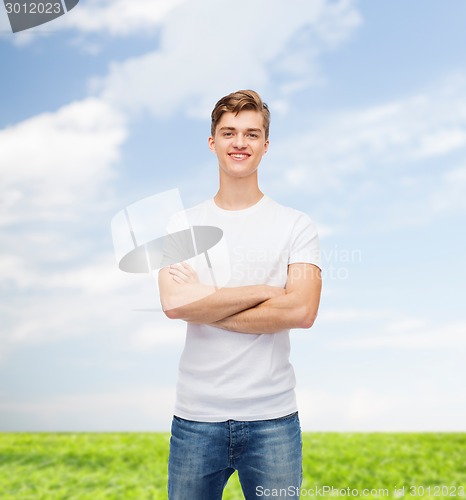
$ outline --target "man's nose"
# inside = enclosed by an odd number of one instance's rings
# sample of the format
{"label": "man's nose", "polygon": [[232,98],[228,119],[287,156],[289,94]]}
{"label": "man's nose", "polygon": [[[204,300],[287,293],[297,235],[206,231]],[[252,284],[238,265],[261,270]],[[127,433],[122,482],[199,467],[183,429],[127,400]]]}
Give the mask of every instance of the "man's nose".
{"label": "man's nose", "polygon": [[246,146],[246,142],[245,137],[243,134],[239,133],[235,136],[234,144],[233,142],[234,147],[240,148],[244,148]]}

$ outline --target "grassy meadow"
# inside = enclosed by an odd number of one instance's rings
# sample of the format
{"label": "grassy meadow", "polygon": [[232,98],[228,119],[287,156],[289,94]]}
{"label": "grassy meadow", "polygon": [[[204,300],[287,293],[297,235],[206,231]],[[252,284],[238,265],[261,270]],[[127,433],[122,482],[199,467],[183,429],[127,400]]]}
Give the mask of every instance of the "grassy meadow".
{"label": "grassy meadow", "polygon": [[[167,464],[169,443],[168,433],[0,433],[0,500],[36,500],[61,499],[66,500],[133,499],[166,499]],[[311,497],[330,498],[346,496],[372,498],[466,498],[466,433],[303,433],[303,466],[304,478],[301,498]],[[243,499],[236,473],[230,480],[224,494],[224,500]]]}

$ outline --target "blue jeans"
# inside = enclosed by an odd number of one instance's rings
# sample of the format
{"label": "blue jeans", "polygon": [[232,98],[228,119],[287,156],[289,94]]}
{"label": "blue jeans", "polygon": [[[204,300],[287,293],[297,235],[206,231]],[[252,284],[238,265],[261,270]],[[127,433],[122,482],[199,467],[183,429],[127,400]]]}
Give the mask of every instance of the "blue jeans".
{"label": "blue jeans", "polygon": [[232,473],[237,469],[242,489],[246,500],[271,497],[271,489],[281,490],[281,498],[299,498],[298,492],[302,481],[302,450],[301,431],[298,412],[277,419],[253,421],[198,422],[187,420],[174,416],[172,423],[168,472],[168,490],[169,500],[220,500],[225,486]]}

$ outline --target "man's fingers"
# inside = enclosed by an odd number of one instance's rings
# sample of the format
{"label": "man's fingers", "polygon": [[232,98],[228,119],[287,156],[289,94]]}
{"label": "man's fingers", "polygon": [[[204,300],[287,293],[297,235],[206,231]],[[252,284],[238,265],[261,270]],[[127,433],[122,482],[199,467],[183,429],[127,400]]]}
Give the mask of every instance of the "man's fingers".
{"label": "man's fingers", "polygon": [[181,262],[177,264],[174,265],[177,266],[178,266],[178,268],[187,274],[196,274],[194,270],[190,265],[185,262]]}
{"label": "man's fingers", "polygon": [[169,267],[169,272],[174,279],[175,275],[178,279],[177,282],[182,283],[198,283],[199,281],[198,276],[196,272],[190,265],[185,262],[174,264]]}
{"label": "man's fingers", "polygon": [[173,279],[175,279],[175,277],[179,280],[181,280],[178,282],[187,282],[189,278],[190,277],[184,273],[186,272],[181,271],[178,269],[174,268],[170,268],[169,270],[169,274],[172,275]]}
{"label": "man's fingers", "polygon": [[186,262],[182,262],[180,263],[183,267],[191,272],[195,272],[193,268],[187,263]]}
{"label": "man's fingers", "polygon": [[182,262],[178,263],[170,265],[170,269],[176,269],[185,273],[188,273],[193,270],[192,269],[188,264]]}
{"label": "man's fingers", "polygon": [[175,270],[187,276],[191,275],[195,275],[196,273],[192,267],[187,264],[183,262],[180,263],[171,265],[169,269]]}

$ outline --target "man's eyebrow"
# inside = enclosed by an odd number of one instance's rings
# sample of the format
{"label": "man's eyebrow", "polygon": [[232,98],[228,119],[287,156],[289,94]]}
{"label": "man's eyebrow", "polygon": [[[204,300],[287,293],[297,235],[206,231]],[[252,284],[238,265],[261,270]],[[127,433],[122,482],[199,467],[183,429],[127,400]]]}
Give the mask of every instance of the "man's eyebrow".
{"label": "man's eyebrow", "polygon": [[[221,127],[219,130],[231,131],[235,131],[236,129],[237,128],[233,127],[223,126],[225,127]],[[262,130],[259,128],[247,128],[246,131],[251,132],[257,132],[262,133]]]}

